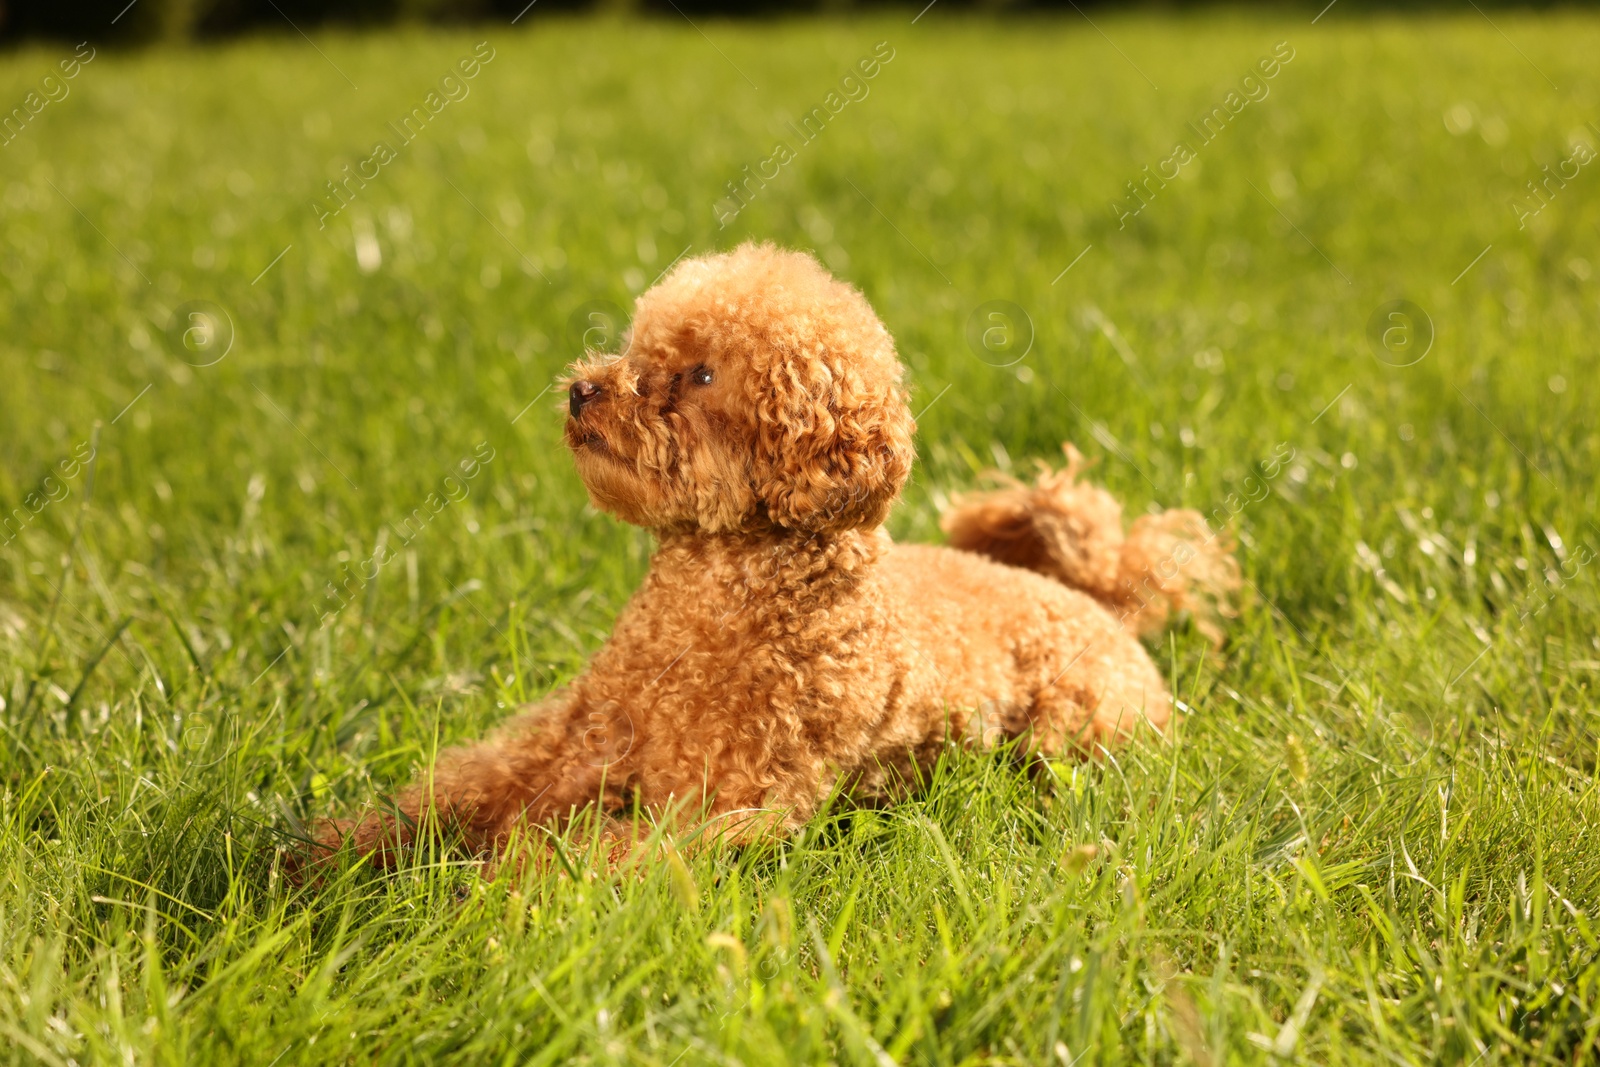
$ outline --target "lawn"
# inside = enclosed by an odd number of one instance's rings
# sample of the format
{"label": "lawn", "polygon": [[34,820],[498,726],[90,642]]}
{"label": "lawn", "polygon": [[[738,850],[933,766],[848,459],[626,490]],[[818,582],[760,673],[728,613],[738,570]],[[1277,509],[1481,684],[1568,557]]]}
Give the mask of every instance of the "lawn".
{"label": "lawn", "polygon": [[[1114,15],[989,23],[909,10],[866,21],[769,25],[536,21],[473,30],[295,34],[143,55],[36,45],[0,59],[4,107],[54,94],[0,149],[0,518],[0,872],[0,1060],[9,1063],[1104,1063],[1591,1063],[1600,1053],[1600,584],[1595,405],[1600,243],[1600,19],[1577,15],[1365,19],[1335,7],[1321,17]],[[285,878],[282,848],[310,817],[352,810],[580,670],[647,567],[651,538],[590,509],[563,447],[553,380],[586,340],[612,343],[619,310],[678,256],[750,237],[811,249],[870,297],[900,344],[920,425],[919,466],[890,526],[900,540],[937,539],[939,506],[990,467],[1024,472],[1075,439],[1130,507],[1192,505],[1237,531],[1247,593],[1221,653],[1184,627],[1152,649],[1185,706],[1173,739],[1029,778],[1004,759],[953,751],[921,798],[884,813],[834,809],[784,848],[703,852],[610,872],[574,845],[575,872],[484,878],[451,854],[382,877],[356,866],[304,889]]]}

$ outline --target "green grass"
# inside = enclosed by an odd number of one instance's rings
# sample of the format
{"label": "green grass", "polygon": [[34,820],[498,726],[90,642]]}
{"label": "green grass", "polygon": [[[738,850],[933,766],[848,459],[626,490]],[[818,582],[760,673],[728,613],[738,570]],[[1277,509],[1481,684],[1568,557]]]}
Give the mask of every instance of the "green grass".
{"label": "green grass", "polygon": [[[1590,163],[1523,229],[1507,203],[1600,120],[1600,20],[1577,16],[1361,20],[1096,16],[1113,45],[1081,20],[970,24],[940,18],[769,26],[569,23],[373,36],[283,36],[204,50],[99,56],[1,152],[0,506],[56,495],[0,553],[0,1060],[6,1062],[953,1063],[1586,1062],[1600,1055],[1600,830],[1596,522],[1600,173]],[[625,304],[684,248],[725,247],[749,235],[809,248],[866,291],[901,344],[921,425],[919,468],[891,527],[900,539],[936,539],[939,503],[997,462],[1020,470],[1074,438],[1129,504],[1233,509],[1249,595],[1221,656],[1184,631],[1154,649],[1188,707],[1173,739],[1033,783],[996,758],[954,753],[923,798],[885,813],[834,811],[786,848],[608,873],[484,881],[448,856],[384,878],[356,869],[311,890],[287,885],[279,846],[305,818],[353,809],[581,669],[647,566],[649,537],[590,510],[562,447],[549,383],[577,350],[570,318],[590,300]],[[496,58],[323,232],[307,203],[485,37]],[[1296,57],[1140,216],[1120,231],[1108,204],[1283,39]],[[713,222],[713,201],[883,39],[896,57],[725,231]],[[482,441],[495,458],[371,583],[346,579],[417,508]],[[1023,363],[992,368],[962,340],[973,308],[992,299],[1024,306],[1037,336]],[[1395,297],[1424,307],[1437,339],[1415,366],[1375,359],[1367,320]],[[225,307],[237,337],[216,365],[167,343],[175,308],[199,299]],[[3,58],[0,97],[10,108],[70,49],[33,48]],[[329,582],[356,592],[322,629]],[[1248,481],[1283,445],[1295,455],[1268,481]]]}

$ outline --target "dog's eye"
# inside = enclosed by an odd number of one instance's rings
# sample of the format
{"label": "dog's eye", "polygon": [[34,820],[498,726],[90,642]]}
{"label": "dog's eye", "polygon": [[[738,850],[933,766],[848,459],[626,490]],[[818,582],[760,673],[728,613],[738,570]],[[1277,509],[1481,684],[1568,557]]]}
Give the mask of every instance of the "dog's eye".
{"label": "dog's eye", "polygon": [[690,373],[691,381],[698,385],[708,385],[712,383],[713,379],[713,373],[711,369],[702,364],[695,367]]}

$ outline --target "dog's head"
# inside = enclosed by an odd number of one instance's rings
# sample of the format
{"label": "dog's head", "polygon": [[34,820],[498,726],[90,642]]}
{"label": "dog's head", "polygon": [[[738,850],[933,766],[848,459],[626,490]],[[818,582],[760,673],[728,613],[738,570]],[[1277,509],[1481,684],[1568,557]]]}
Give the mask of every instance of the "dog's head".
{"label": "dog's head", "polygon": [[729,253],[687,259],[638,300],[622,356],[590,355],[571,369],[566,439],[594,504],[638,525],[710,532],[831,531],[880,525],[911,470],[914,425],[900,383],[902,369],[886,330],[859,291],[832,278],[811,256],[748,243]]}

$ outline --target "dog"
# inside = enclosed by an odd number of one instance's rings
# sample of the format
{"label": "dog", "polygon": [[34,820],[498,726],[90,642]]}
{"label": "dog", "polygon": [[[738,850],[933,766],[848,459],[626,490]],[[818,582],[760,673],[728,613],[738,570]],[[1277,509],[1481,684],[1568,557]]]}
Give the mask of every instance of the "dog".
{"label": "dog", "polygon": [[470,853],[492,858],[522,829],[552,826],[594,809],[623,837],[630,819],[688,809],[734,844],[795,831],[835,792],[863,805],[888,803],[914,789],[950,742],[990,746],[1011,740],[1025,756],[1093,755],[1136,734],[1166,732],[1173,700],[1140,639],[1185,611],[1213,635],[1240,577],[1229,544],[1190,510],[1142,516],[1125,532],[1120,505],[1108,492],[1078,480],[1083,458],[1068,445],[1066,469],[957,499],[942,520],[950,547],[894,544],[881,526],[912,470],[914,425],[893,340],[860,291],[831,277],[810,255],[750,244],[684,261],[638,298],[624,355],[586,354],[568,378],[565,439],[594,506],[654,532],[659,542],[646,578],[583,675],[482,742],[443,753],[428,778],[399,795],[387,810],[326,826],[319,839],[325,853],[347,843],[379,864],[389,864],[428,827],[451,829]]}

